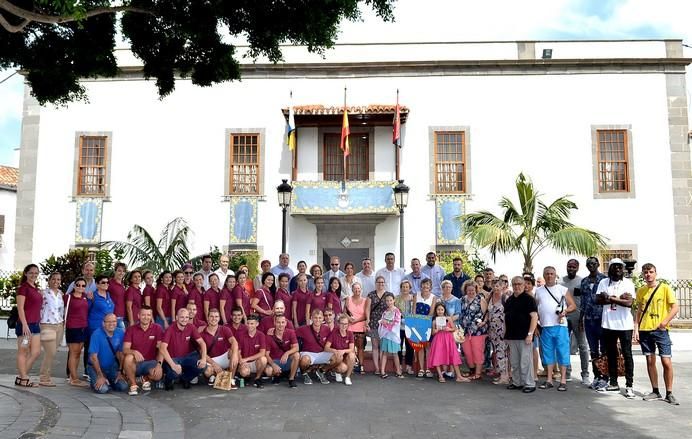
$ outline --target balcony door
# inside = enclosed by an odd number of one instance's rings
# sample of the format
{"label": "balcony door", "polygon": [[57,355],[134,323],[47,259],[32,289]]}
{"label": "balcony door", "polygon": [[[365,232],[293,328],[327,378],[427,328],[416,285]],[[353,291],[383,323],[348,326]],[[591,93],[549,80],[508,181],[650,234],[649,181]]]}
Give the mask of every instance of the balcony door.
{"label": "balcony door", "polygon": [[346,177],[344,180],[344,155],[341,149],[341,137],[340,133],[325,133],[323,144],[323,180],[328,181],[369,181],[369,133],[352,133],[349,138],[350,142],[350,153],[347,159]]}

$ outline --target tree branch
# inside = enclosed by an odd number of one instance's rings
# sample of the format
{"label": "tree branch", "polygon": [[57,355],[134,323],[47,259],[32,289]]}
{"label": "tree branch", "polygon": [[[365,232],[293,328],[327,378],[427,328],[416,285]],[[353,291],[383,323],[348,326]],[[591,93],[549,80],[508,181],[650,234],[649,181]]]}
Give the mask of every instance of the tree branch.
{"label": "tree branch", "polygon": [[11,3],[7,0],[0,0],[0,10],[4,10],[16,16],[24,19],[25,21],[19,25],[14,26],[9,24],[0,14],[0,24],[10,32],[18,32],[31,22],[37,22],[47,24],[58,24],[76,21],[82,19],[104,14],[110,14],[120,12],[130,12],[155,15],[154,12],[146,9],[129,6],[105,7],[96,8],[86,11],[84,15],[79,17],[72,15],[50,15],[38,13],[21,8]]}

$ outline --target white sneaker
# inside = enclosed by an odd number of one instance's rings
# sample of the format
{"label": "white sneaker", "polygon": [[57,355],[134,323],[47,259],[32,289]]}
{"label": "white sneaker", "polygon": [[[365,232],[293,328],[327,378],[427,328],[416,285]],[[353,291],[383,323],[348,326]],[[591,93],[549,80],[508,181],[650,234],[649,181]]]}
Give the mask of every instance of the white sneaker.
{"label": "white sneaker", "polygon": [[581,382],[583,386],[585,386],[590,387],[591,383],[588,375],[582,377],[582,381]]}
{"label": "white sneaker", "polygon": [[344,379],[344,383],[346,386],[350,386],[352,385],[352,381],[350,377],[345,377]]}
{"label": "white sneaker", "polygon": [[626,387],[625,396],[628,399],[633,399],[635,398],[635,394],[632,387]]}
{"label": "white sneaker", "polygon": [[339,382],[343,382],[343,379],[342,374],[338,373],[335,373],[335,381],[341,383]]}
{"label": "white sneaker", "polygon": [[190,384],[194,385],[198,384],[199,379],[200,378],[197,377],[193,378],[190,382]]}

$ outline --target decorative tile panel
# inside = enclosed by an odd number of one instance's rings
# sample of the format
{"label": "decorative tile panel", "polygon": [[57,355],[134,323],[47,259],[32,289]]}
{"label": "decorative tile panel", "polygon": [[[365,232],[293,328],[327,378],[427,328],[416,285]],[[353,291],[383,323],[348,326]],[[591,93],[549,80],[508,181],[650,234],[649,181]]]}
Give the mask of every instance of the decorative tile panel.
{"label": "decorative tile panel", "polygon": [[436,237],[437,245],[463,245],[463,240],[461,237],[461,226],[457,217],[465,213],[465,196],[460,196],[451,195],[447,196],[437,196],[435,200],[436,206]]}
{"label": "decorative tile panel", "polygon": [[75,240],[75,244],[98,244],[101,240],[101,231],[103,208],[103,198],[83,198],[81,197],[76,199],[76,217]]}
{"label": "decorative tile panel", "polygon": [[396,183],[391,181],[359,181],[347,182],[342,187],[342,182],[334,181],[320,181],[316,182],[293,182],[293,190],[291,214],[306,214],[333,215],[360,214],[397,214],[398,210],[394,204],[393,189]]}
{"label": "decorative tile panel", "polygon": [[230,234],[229,241],[231,245],[244,244],[257,244],[257,197],[230,197]]}

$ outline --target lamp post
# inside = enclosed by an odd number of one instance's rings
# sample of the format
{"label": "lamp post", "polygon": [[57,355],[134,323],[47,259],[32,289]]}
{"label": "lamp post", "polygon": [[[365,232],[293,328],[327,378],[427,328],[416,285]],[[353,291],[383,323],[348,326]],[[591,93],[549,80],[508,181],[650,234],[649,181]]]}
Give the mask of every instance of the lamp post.
{"label": "lamp post", "polygon": [[282,179],[282,183],[277,187],[278,201],[279,205],[282,209],[283,216],[282,217],[282,253],[286,253],[287,233],[287,210],[290,205],[293,187],[289,184],[288,185],[287,179]]}
{"label": "lamp post", "polygon": [[404,210],[407,206],[408,200],[409,187],[404,184],[404,180],[398,180],[398,184],[393,188],[395,204],[399,210],[400,216],[400,267],[404,269]]}

